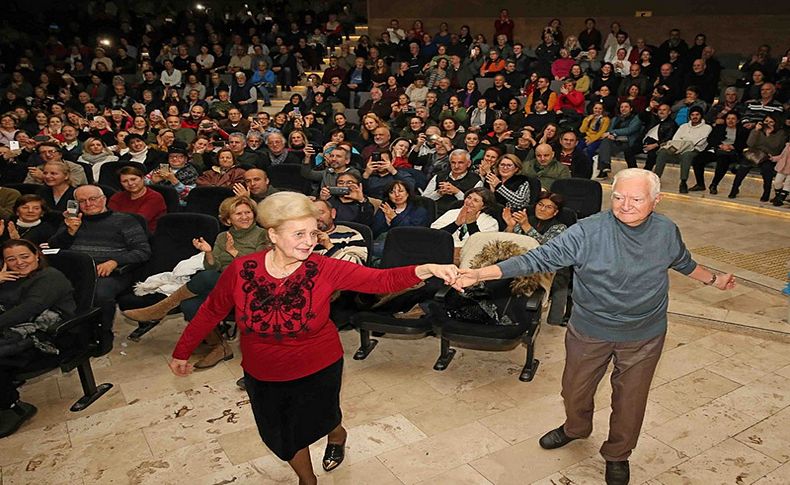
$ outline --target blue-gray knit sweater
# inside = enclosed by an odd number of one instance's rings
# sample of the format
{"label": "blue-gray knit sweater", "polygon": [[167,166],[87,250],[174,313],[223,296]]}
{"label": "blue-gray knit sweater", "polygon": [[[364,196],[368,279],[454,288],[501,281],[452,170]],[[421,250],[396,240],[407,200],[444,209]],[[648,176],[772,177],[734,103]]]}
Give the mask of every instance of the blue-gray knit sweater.
{"label": "blue-gray knit sweater", "polygon": [[698,266],[684,245],[678,227],[665,216],[653,212],[644,223],[636,227],[627,226],[616,219],[610,210],[584,219],[545,244],[525,254],[499,263],[504,279],[539,272],[551,272],[567,266],[574,266],[573,299],[574,303],[570,323],[578,332],[593,338],[608,341],[633,341],[653,338],[666,332],[669,282],[667,270],[671,268],[685,275],[689,274]]}

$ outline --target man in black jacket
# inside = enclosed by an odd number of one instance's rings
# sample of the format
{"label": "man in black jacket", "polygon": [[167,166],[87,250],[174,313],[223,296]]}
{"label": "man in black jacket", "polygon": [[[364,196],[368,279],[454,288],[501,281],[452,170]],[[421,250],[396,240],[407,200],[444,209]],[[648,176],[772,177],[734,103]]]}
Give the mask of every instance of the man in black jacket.
{"label": "man in black jacket", "polygon": [[578,137],[575,131],[569,130],[561,134],[560,139],[560,149],[556,155],[556,159],[561,163],[569,167],[572,177],[591,179],[592,178],[593,166],[592,162],[588,156],[582,150],[577,147],[578,143]]}
{"label": "man in black jacket", "polygon": [[661,145],[672,139],[672,138],[679,127],[671,117],[671,107],[667,104],[662,104],[658,107],[656,115],[652,115],[649,123],[649,127],[643,139],[643,150],[647,155],[647,159],[644,168],[646,170],[652,170],[656,162],[657,152]]}
{"label": "man in black jacket", "polygon": [[717,194],[717,186],[727,172],[731,165],[739,162],[739,155],[746,147],[746,142],[750,132],[740,124],[740,115],[735,111],[730,111],[726,116],[724,125],[715,125],[708,136],[706,150],[697,155],[693,162],[693,166],[696,182],[688,191],[705,191],[704,175],[705,167],[710,162],[716,162],[715,174],[709,189],[711,194]]}

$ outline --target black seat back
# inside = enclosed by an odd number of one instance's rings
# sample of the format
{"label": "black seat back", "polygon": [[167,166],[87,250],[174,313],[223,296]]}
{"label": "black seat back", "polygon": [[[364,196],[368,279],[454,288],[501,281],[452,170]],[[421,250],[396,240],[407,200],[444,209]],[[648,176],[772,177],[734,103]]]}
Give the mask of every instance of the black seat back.
{"label": "black seat back", "polygon": [[103,164],[100,168],[99,180],[97,181],[99,184],[108,186],[118,190],[122,189],[119,176],[117,172],[123,167],[130,166],[137,168],[145,174],[147,171],[146,167],[141,163],[130,161],[118,161],[114,162],[108,162]]}
{"label": "black seat back", "polygon": [[227,198],[233,197],[234,193],[232,189],[225,187],[195,187],[189,193],[186,200],[186,205],[185,212],[197,213],[209,215],[218,218],[219,205]]}
{"label": "black seat back", "polygon": [[530,176],[526,176],[529,183],[530,190],[529,205],[534,205],[536,202],[540,193],[541,193],[542,187],[540,180],[538,178]]}
{"label": "black seat back", "polygon": [[367,249],[367,254],[368,256],[365,262],[366,265],[370,266],[373,253],[373,234],[371,228],[363,224],[352,222],[340,221],[336,221],[336,225],[342,225],[355,230],[361,234],[365,242],[365,245]]}
{"label": "black seat back", "polygon": [[310,194],[310,181],[302,177],[300,173],[302,168],[301,164],[282,164],[270,166],[266,171],[272,186],[278,189],[294,191],[305,194]]}
{"label": "black seat back", "polygon": [[92,257],[85,253],[67,250],[60,250],[55,254],[51,254],[47,255],[47,259],[50,265],[64,274],[70,281],[74,289],[74,298],[77,305],[77,313],[83,312],[93,307],[94,296],[96,285],[96,269],[94,261]]}
{"label": "black seat back", "polygon": [[179,212],[181,207],[179,195],[176,189],[171,186],[157,184],[153,184],[147,187],[156,191],[162,195],[165,201],[168,213]]}
{"label": "black seat back", "polygon": [[594,180],[579,178],[568,178],[556,180],[551,187],[551,192],[562,195],[565,200],[565,207],[569,208],[575,211],[579,219],[587,217],[601,211],[602,203],[602,188],[600,183]]}
{"label": "black seat back", "polygon": [[2,186],[7,188],[12,189],[19,191],[21,195],[36,194],[45,186],[40,184],[24,183],[3,183]]}
{"label": "black seat back", "polygon": [[437,213],[436,202],[432,199],[426,197],[415,195],[410,198],[410,201],[414,203],[417,206],[425,208],[428,212],[429,224],[432,224],[437,218]]}
{"label": "black seat back", "polygon": [[428,263],[449,264],[453,263],[454,247],[452,236],[447,232],[435,229],[419,227],[396,227],[387,232],[380,268],[390,268],[407,265],[416,265]]}
{"label": "black seat back", "polygon": [[198,250],[193,246],[192,239],[202,237],[212,246],[220,230],[220,225],[216,218],[204,214],[190,213],[164,214],[158,221],[157,228],[151,240],[152,257],[141,270],[141,274],[137,275],[139,281],[151,275],[163,272],[172,271],[176,264],[196,254]]}
{"label": "black seat back", "polygon": [[[81,166],[85,174],[87,182],[91,184],[98,182],[94,179],[93,172],[93,165],[89,163],[85,162],[74,161],[77,165]],[[107,163],[112,163],[111,161]]]}

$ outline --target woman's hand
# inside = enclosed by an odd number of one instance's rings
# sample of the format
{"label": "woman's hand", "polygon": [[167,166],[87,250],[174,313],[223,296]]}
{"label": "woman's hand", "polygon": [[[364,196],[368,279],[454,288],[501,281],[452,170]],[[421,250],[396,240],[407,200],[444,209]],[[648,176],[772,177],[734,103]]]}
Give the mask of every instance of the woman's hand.
{"label": "woman's hand", "polygon": [[227,232],[226,243],[226,251],[234,258],[238,256],[239,252],[235,247],[235,243],[233,238],[230,232]]}
{"label": "woman's hand", "polygon": [[492,172],[490,172],[485,175],[486,182],[489,184],[491,191],[495,191],[500,184],[502,183],[500,179]]}
{"label": "woman's hand", "polygon": [[386,201],[380,205],[380,209],[384,215],[388,226],[397,215],[394,209]]}
{"label": "woman's hand", "polygon": [[529,231],[532,227],[529,222],[526,210],[520,210],[522,211],[517,211],[513,213],[513,217],[516,222],[520,225],[525,232]]}
{"label": "woman's hand", "polygon": [[510,207],[504,207],[502,214],[502,218],[506,224],[507,228],[511,229],[515,226],[516,222],[514,215]]}
{"label": "woman's hand", "polygon": [[0,282],[14,281],[20,278],[17,272],[7,270],[7,264],[4,263],[0,272]]}
{"label": "woman's hand", "polygon": [[172,372],[177,376],[181,377],[185,377],[192,373],[193,369],[193,365],[188,363],[187,360],[176,359],[174,358],[170,360],[169,366]]}
{"label": "woman's hand", "polygon": [[212,251],[212,247],[206,242],[204,238],[200,237],[200,238],[193,239],[192,243],[194,247],[200,251],[205,253],[209,253]]}
{"label": "woman's hand", "polygon": [[452,264],[426,264],[417,266],[415,273],[417,277],[424,280],[434,276],[443,280],[448,285],[452,285],[455,283],[459,273],[458,267]]}
{"label": "woman's hand", "polygon": [[40,168],[36,167],[29,167],[28,169],[28,173],[31,177],[32,178],[38,182],[42,182],[43,180],[43,172]]}

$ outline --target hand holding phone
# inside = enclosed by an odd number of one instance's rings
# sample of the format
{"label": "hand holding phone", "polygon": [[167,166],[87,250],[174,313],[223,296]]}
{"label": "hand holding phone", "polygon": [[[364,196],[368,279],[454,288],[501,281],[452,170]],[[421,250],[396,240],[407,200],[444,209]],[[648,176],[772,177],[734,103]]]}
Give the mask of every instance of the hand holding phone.
{"label": "hand holding phone", "polygon": [[67,202],[67,206],[66,210],[68,218],[69,217],[77,217],[79,210],[79,203],[75,200],[68,200]]}

